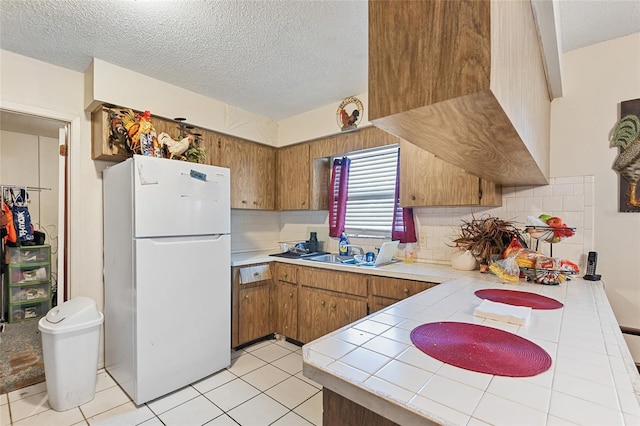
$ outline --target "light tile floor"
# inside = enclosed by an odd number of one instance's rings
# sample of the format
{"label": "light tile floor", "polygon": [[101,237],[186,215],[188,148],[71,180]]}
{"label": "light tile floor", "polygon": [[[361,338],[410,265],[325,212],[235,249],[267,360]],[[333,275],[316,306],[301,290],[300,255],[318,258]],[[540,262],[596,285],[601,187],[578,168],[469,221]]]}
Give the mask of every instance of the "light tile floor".
{"label": "light tile floor", "polygon": [[49,407],[45,382],[0,396],[0,426],[60,426],[83,425],[141,425],[148,426],[228,425],[259,426],[264,425],[285,426],[322,425],[322,399],[321,386],[303,376],[301,348],[283,340],[269,340],[257,343],[240,351],[232,351],[232,362],[230,367],[173,393],[137,407],[104,370],[98,371],[95,399],[87,403],[64,412],[56,412]]}

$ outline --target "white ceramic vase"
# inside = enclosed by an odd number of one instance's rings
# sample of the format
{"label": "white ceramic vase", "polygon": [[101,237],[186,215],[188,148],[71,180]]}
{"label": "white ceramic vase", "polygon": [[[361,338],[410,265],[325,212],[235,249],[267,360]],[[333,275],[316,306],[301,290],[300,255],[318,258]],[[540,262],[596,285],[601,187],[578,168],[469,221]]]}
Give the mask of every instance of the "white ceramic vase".
{"label": "white ceramic vase", "polygon": [[475,257],[467,250],[457,250],[452,254],[451,259],[451,264],[453,268],[458,270],[469,271],[476,270],[478,267],[478,263]]}

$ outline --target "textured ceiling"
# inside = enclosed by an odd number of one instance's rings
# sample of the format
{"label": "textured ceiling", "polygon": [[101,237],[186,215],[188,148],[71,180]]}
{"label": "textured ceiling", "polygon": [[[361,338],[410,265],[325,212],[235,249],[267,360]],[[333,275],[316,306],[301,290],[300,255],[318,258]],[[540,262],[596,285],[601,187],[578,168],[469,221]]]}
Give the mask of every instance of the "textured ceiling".
{"label": "textured ceiling", "polygon": [[559,9],[562,46],[564,52],[635,33],[640,31],[640,0],[556,0]]}
{"label": "textured ceiling", "polygon": [[[0,48],[84,73],[93,57],[277,120],[311,110],[367,91],[367,1],[221,0],[184,0],[180,1],[156,0],[0,0]],[[640,31],[640,0],[559,0],[562,45],[565,51]]]}
{"label": "textured ceiling", "polygon": [[4,49],[77,71],[84,72],[94,57],[274,119],[281,119],[338,101],[346,96],[367,92],[367,1],[205,1],[200,0],[166,1],[124,1],[51,0],[47,1],[1,0],[0,5],[0,46]]}

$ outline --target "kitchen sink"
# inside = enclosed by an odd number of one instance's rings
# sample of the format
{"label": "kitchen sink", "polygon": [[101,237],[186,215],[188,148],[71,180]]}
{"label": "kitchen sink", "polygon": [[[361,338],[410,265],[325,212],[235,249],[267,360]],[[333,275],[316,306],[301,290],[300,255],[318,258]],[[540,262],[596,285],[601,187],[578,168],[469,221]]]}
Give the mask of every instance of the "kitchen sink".
{"label": "kitchen sink", "polygon": [[342,256],[335,254],[323,254],[321,255],[306,257],[306,260],[309,260],[319,262],[337,264],[355,264],[356,262],[353,256]]}

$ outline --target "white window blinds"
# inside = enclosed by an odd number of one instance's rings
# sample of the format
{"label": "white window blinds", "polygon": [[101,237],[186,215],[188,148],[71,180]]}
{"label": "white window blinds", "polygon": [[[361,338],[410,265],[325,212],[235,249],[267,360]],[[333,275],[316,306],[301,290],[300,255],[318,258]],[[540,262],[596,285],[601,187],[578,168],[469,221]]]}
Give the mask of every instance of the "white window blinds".
{"label": "white window blinds", "polygon": [[351,161],[348,188],[348,198],[346,210],[345,229],[350,232],[375,231],[386,233],[390,235],[393,216],[398,154],[398,144],[371,150],[348,154]]}

